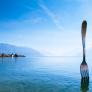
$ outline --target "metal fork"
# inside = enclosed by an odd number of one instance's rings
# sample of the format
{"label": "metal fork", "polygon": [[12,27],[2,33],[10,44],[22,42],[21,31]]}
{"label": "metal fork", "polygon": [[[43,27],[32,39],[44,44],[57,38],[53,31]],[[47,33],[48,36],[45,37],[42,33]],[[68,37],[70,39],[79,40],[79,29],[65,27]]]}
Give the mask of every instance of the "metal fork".
{"label": "metal fork", "polygon": [[85,19],[82,23],[82,27],[81,32],[82,36],[82,40],[83,52],[83,60],[80,66],[80,71],[82,79],[83,78],[89,78],[89,74],[88,65],[87,65],[85,57],[86,57],[85,54],[85,39],[86,35],[87,23]]}

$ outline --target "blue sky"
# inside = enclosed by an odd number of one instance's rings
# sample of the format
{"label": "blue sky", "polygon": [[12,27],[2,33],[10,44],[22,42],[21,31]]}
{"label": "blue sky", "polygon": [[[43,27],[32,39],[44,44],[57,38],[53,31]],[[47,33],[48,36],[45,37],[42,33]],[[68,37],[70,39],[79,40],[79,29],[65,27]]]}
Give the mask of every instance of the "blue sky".
{"label": "blue sky", "polygon": [[91,33],[92,28],[91,23],[92,25],[92,11],[91,13],[92,7],[92,1],[90,0],[0,0],[0,42],[3,43],[8,43],[13,44],[19,46],[23,46],[33,48],[47,55],[65,55],[75,55],[80,52],[82,51],[81,42],[81,24],[84,19],[86,19],[88,23],[87,34],[87,39],[86,43],[87,45],[87,49],[90,49],[92,44],[92,31]]}

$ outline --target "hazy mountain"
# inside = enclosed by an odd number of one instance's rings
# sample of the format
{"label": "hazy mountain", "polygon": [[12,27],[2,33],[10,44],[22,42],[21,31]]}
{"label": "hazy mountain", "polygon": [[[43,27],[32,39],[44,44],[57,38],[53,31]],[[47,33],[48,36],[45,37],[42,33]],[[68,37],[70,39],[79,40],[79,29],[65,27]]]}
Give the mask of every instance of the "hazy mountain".
{"label": "hazy mountain", "polygon": [[21,47],[16,46],[8,44],[2,43],[0,43],[0,53],[4,53],[8,54],[15,53],[27,56],[43,56],[41,53],[31,48]]}

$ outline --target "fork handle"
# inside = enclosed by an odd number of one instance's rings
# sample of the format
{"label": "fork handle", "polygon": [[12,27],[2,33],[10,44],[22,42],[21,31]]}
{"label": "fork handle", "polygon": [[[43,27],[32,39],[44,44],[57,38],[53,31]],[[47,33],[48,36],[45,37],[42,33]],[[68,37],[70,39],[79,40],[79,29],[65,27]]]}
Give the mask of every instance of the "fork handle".
{"label": "fork handle", "polygon": [[82,36],[82,40],[83,52],[83,61],[85,61],[85,39],[86,35],[87,23],[85,19],[82,23],[82,27],[81,32]]}

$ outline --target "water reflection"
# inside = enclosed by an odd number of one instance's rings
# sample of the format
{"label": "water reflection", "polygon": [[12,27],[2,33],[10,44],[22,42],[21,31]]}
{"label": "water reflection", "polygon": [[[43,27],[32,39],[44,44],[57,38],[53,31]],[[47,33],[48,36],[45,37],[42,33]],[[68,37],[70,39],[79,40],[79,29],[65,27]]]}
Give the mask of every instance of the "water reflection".
{"label": "water reflection", "polygon": [[81,78],[81,92],[88,92],[89,88],[89,78]]}
{"label": "water reflection", "polygon": [[0,61],[1,63],[10,62],[16,62],[17,60],[17,58],[6,58],[8,57],[4,58],[2,57],[1,59],[0,57]]}

